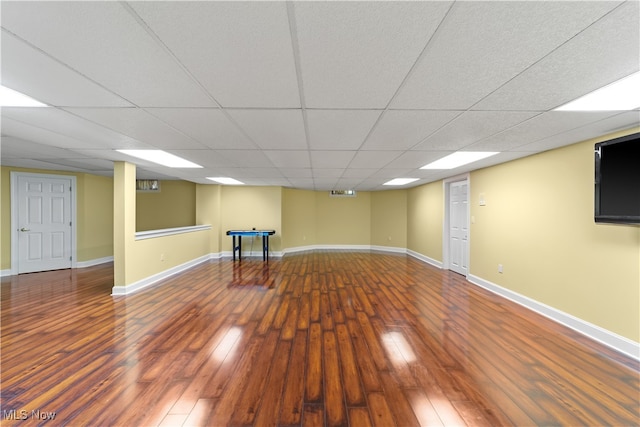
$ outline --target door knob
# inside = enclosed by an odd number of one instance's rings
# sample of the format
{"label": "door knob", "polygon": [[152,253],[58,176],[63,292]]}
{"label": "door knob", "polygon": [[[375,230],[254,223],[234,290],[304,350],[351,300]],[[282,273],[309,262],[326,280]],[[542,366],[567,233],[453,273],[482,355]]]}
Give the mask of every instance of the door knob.
{"label": "door knob", "polygon": [[27,229],[23,227],[24,228],[22,228],[18,231],[25,232],[30,231],[30,229]]}

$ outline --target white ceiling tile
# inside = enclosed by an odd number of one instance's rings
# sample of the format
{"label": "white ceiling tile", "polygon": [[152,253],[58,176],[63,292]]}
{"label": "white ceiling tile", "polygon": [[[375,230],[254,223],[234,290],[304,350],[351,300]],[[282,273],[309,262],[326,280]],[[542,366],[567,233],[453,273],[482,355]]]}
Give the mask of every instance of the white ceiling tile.
{"label": "white ceiling tile", "polygon": [[451,151],[407,151],[389,163],[386,167],[391,168],[397,168],[399,169],[404,168],[417,169],[427,164],[451,153]]}
{"label": "white ceiling tile", "polygon": [[[104,145],[91,140],[77,139],[66,134],[58,133],[27,123],[7,117],[2,117],[2,131],[3,135],[12,136],[26,140],[36,142],[40,144],[70,149],[81,148],[103,148]],[[131,143],[128,145],[136,145]],[[139,146],[143,144],[136,144]]]}
{"label": "white ceiling tile", "polygon": [[79,169],[76,167],[67,166],[55,163],[51,160],[40,160],[17,158],[2,158],[0,165],[7,167],[16,167],[38,169],[57,171],[66,171],[71,172],[75,171],[88,172],[94,172],[87,169]]}
{"label": "white ceiling tile", "polygon": [[377,179],[380,184],[385,182],[390,179],[397,178],[401,178],[403,177],[412,178],[417,176],[414,176],[415,168],[384,168],[373,174],[371,178]]}
{"label": "white ceiling tile", "polygon": [[357,149],[361,146],[372,127],[380,115],[382,111],[372,110],[306,110],[309,134],[309,142],[311,149],[320,150],[352,150]]}
{"label": "white ceiling tile", "polygon": [[616,2],[574,2],[544,1],[514,2],[508,1],[482,2],[456,2],[417,67],[392,104],[391,108],[467,109],[487,95],[565,42],[616,6]]}
{"label": "white ceiling tile", "polygon": [[313,177],[311,168],[297,168],[283,167],[279,169],[283,175],[291,178],[307,178],[311,179]]}
{"label": "white ceiling tile", "polygon": [[[202,149],[196,150],[176,149],[178,150],[167,150],[172,154],[176,155],[206,168],[219,167],[226,167],[230,166],[230,162],[225,153],[225,151],[219,150],[206,150]],[[193,173],[199,173],[199,171],[194,169]]]}
{"label": "white ceiling tile", "polygon": [[0,153],[3,158],[21,158],[44,159],[79,157],[73,154],[73,152],[66,149],[55,146],[47,145],[16,137],[3,135],[1,139]]}
{"label": "white ceiling tile", "polygon": [[342,175],[343,178],[364,179],[368,178],[370,176],[374,173],[378,171],[378,169],[372,168],[349,168],[345,169]]}
{"label": "white ceiling tile", "polygon": [[223,153],[224,157],[228,160],[230,166],[245,167],[247,168],[273,166],[271,162],[263,152],[255,150],[225,150]]}
{"label": "white ceiling tile", "polygon": [[297,2],[294,6],[306,108],[381,108],[385,107],[405,77],[449,7],[448,2]]}
{"label": "white ceiling tile", "polygon": [[536,115],[538,113],[530,112],[512,112],[490,111],[469,111],[462,114],[449,123],[439,131],[433,134],[414,148],[416,150],[455,151],[470,145],[482,139],[495,134],[524,121]]}
{"label": "white ceiling tile", "polygon": [[345,169],[343,168],[313,168],[313,178],[330,178],[337,179],[341,177]]}
{"label": "white ceiling tile", "polygon": [[461,111],[438,111],[416,110],[389,110],[385,112],[372,133],[361,148],[367,150],[404,150],[409,149],[453,119],[462,113]]}
{"label": "white ceiling tile", "polygon": [[301,110],[233,110],[227,110],[234,121],[236,121],[250,138],[261,148],[267,150],[296,150],[307,149],[306,138]]}
{"label": "white ceiling tile", "polygon": [[502,132],[498,133],[464,148],[470,151],[507,151],[529,143],[583,126],[594,121],[598,121],[617,114],[617,112],[608,112],[594,111],[584,112],[562,111],[551,111],[534,117]]}
{"label": "white ceiling tile", "polygon": [[305,150],[265,150],[263,152],[276,167],[293,169],[300,168],[311,168],[309,152]]}
{"label": "white ceiling tile", "polygon": [[[610,14],[594,24],[492,94],[473,108],[480,109],[497,109],[546,110],[554,108],[585,94],[615,81],[640,69],[640,2],[632,1],[624,4]],[[569,2],[581,6],[595,3]]]}
{"label": "white ceiling tile", "polygon": [[535,152],[544,151],[564,146],[585,140],[623,130],[640,127],[640,111],[635,111],[623,112],[607,118],[587,124],[578,128],[524,145],[513,150],[520,151]]}
{"label": "white ceiling tile", "polygon": [[[66,136],[76,140],[79,147],[87,148],[89,145],[101,148],[128,148],[141,145],[139,141],[96,124],[83,118],[78,117],[67,111],[57,108],[2,107],[2,120],[12,119],[21,123],[48,131],[61,136]],[[68,145],[71,147],[76,145]]]}
{"label": "white ceiling tile", "polygon": [[60,106],[104,106],[121,107],[132,106],[129,102],[53,59],[7,32],[3,32],[1,37],[2,53],[2,68],[1,73],[3,85],[18,91],[49,105]]}
{"label": "white ceiling tile", "polygon": [[206,148],[204,145],[181,133],[142,109],[134,108],[69,108],[65,110],[119,133],[123,134],[139,141],[161,149],[190,149]]}
{"label": "white ceiling tile", "polygon": [[310,151],[311,163],[313,169],[319,168],[334,169],[343,169],[348,166],[354,157],[355,151]]}
{"label": "white ceiling tile", "polygon": [[336,189],[352,189],[354,188],[362,182],[362,179],[346,178],[342,178],[337,181],[336,185]]}
{"label": "white ceiling tile", "polygon": [[153,39],[120,2],[2,2],[2,26],[77,71],[138,106],[185,106],[214,107],[215,103],[206,94],[184,71],[165,49]]}
{"label": "white ceiling tile", "polygon": [[361,151],[363,150],[357,152],[353,159],[349,165],[349,168],[361,169],[374,168],[382,168],[403,153],[400,151]]}
{"label": "white ceiling tile", "polygon": [[285,2],[136,2],[130,4],[177,57],[224,107],[276,107],[291,108],[300,107],[300,97],[298,91],[292,45]]}
{"label": "white ceiling tile", "polygon": [[332,189],[335,189],[338,183],[338,178],[314,178],[314,186],[317,191],[324,191]]}
{"label": "white ceiling tile", "polygon": [[256,148],[255,144],[246,136],[232,123],[222,110],[218,109],[206,108],[202,109],[198,108],[147,108],[146,111],[178,130],[204,145],[213,149],[243,149]]}
{"label": "white ceiling tile", "polygon": [[310,178],[303,178],[291,177],[287,180],[289,180],[291,186],[295,188],[309,190],[313,190],[315,189],[314,180]]}

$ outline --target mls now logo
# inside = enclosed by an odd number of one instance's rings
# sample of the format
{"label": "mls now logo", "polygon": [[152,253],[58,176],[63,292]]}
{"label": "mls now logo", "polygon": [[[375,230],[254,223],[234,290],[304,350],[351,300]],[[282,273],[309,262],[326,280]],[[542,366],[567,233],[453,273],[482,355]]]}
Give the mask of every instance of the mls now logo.
{"label": "mls now logo", "polygon": [[56,413],[54,412],[49,412],[37,410],[28,411],[23,409],[24,410],[2,410],[3,420],[19,420],[36,419],[42,421],[46,421],[55,419]]}

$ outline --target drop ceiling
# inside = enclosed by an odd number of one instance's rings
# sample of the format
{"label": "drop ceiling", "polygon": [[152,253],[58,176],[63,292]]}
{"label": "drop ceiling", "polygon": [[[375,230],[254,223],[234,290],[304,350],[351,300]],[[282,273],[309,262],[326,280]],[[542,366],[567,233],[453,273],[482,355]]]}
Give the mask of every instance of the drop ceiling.
{"label": "drop ceiling", "polygon": [[[338,189],[381,190],[385,181],[401,177],[420,178],[414,186],[640,125],[640,111],[558,112],[552,109],[640,69],[640,13],[638,1],[542,1],[280,2],[208,1],[190,2],[27,2],[1,1],[1,83],[52,106],[45,108],[2,108],[0,159],[1,165],[111,175],[114,161],[135,162],[139,178],[178,179],[212,185],[207,176],[228,176],[252,185],[321,190]],[[200,169],[171,169],[126,156],[115,149],[162,149],[204,166]],[[500,151],[499,155],[449,171],[419,170],[421,166],[457,150]]]}

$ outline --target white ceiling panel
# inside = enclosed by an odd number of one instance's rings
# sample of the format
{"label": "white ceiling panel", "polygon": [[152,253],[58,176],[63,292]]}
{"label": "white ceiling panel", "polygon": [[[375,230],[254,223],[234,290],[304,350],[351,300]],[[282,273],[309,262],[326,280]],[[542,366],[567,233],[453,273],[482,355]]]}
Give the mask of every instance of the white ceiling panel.
{"label": "white ceiling panel", "polygon": [[17,158],[48,159],[78,157],[82,155],[75,155],[74,152],[55,146],[40,144],[31,140],[25,140],[20,138],[2,135],[1,140],[1,149],[2,159],[9,158]]}
{"label": "white ceiling panel", "polygon": [[323,149],[324,150],[354,150],[360,147],[376,121],[380,115],[381,111],[373,110],[307,110],[307,120],[308,124],[310,148],[313,150]]}
{"label": "white ceiling panel", "polygon": [[129,148],[141,145],[139,141],[96,124],[61,109],[56,108],[3,107],[2,111],[3,119],[13,119],[27,125],[43,129],[59,135],[63,135],[77,140],[80,147],[85,148],[89,146],[115,148]]}
{"label": "white ceiling panel", "polygon": [[[559,106],[576,98],[628,75],[640,69],[640,1],[631,1],[624,4],[591,26],[479,103],[474,109],[548,110]],[[581,2],[577,5],[591,4]]]}
{"label": "white ceiling panel", "polygon": [[289,168],[293,169],[300,168],[311,168],[309,152],[305,150],[265,150],[264,153],[269,159],[274,166],[281,168]]}
{"label": "white ceiling panel", "polygon": [[410,70],[449,7],[449,2],[297,2],[294,7],[306,108],[384,108],[388,103]]}
{"label": "white ceiling panel", "polygon": [[212,107],[216,104],[207,95],[184,71],[162,46],[155,41],[120,2],[88,2],[62,1],[58,2],[2,2],[2,26],[6,29],[77,71],[138,106],[185,106]]}
{"label": "white ceiling panel", "polygon": [[279,168],[283,176],[291,178],[307,178],[312,179],[313,176],[311,168]]}
{"label": "white ceiling panel", "polygon": [[[65,133],[58,133],[27,123],[7,117],[2,117],[2,135],[13,136],[28,141],[32,141],[41,144],[51,146],[71,149],[82,148],[104,148],[104,145],[98,142],[81,139],[77,139]],[[139,146],[143,144],[136,144]]]}
{"label": "white ceiling panel", "polygon": [[629,111],[606,118],[599,121],[595,121],[575,129],[518,147],[515,151],[522,151],[535,152],[544,151],[564,146],[571,144],[575,141],[584,141],[595,137],[630,128],[631,127],[640,127],[640,111]]}
{"label": "white ceiling panel", "polygon": [[529,112],[475,111],[469,111],[457,117],[440,130],[429,137],[418,145],[413,148],[416,150],[431,150],[442,151],[444,150],[455,151],[468,146],[484,138],[488,137],[518,124],[536,115],[538,113]]}
{"label": "white ceiling panel", "polygon": [[361,148],[365,150],[382,150],[386,149],[395,150],[404,150],[409,149],[456,117],[462,113],[461,111],[439,111],[417,110],[388,110],[383,115],[373,131]]}
{"label": "white ceiling panel", "polygon": [[347,167],[354,157],[355,151],[310,151],[311,160],[311,164],[314,169],[343,169]]}
{"label": "white ceiling panel", "polygon": [[451,153],[451,151],[409,151],[402,154],[385,166],[389,168],[403,168],[418,169],[427,164]]}
{"label": "white ceiling panel", "polygon": [[[531,1],[300,2],[186,2],[169,0],[160,2],[2,1],[2,79],[5,84],[56,106],[42,109],[2,108],[0,163],[105,175],[113,160],[136,163],[140,176],[214,184],[206,176],[229,176],[255,184],[321,190],[354,185],[360,190],[389,190],[381,183],[396,177],[420,177],[411,187],[497,163],[640,126],[640,112],[553,112],[555,106],[640,68],[640,3],[636,1]],[[451,171],[423,171],[420,166],[459,149],[503,151],[497,156]],[[117,148],[164,149],[203,166],[198,169],[171,169],[118,153]]]}
{"label": "white ceiling panel", "polygon": [[94,109],[84,108],[69,108],[65,110],[119,133],[123,134],[139,141],[161,149],[173,149],[188,148],[192,149],[207,148],[204,145],[181,133],[142,109],[134,108],[123,108],[119,109],[109,108],[98,108]]}
{"label": "white ceiling panel", "polygon": [[232,119],[236,121],[244,131],[260,148],[268,150],[286,150],[307,149],[307,146],[302,114],[301,110],[235,110],[233,109],[228,111]]}
{"label": "white ceiling panel", "polygon": [[270,160],[263,152],[254,150],[225,150],[223,155],[228,161],[230,166],[234,166],[252,168],[259,168],[273,166]]}
{"label": "white ceiling panel", "polygon": [[129,102],[71,69],[17,38],[7,31],[2,31],[1,40],[2,50],[2,84],[49,105],[60,106],[104,106],[121,107],[132,106]]}
{"label": "white ceiling panel", "polygon": [[177,108],[147,108],[146,111],[207,147],[214,149],[243,149],[256,148],[256,145],[245,135],[236,126],[221,109],[213,109],[207,108],[203,109],[189,108],[175,109]]}
{"label": "white ceiling panel", "polygon": [[369,168],[381,168],[385,166],[402,154],[402,151],[358,151],[349,165],[349,168],[359,169],[362,168],[366,169]]}
{"label": "white ceiling panel", "polygon": [[506,1],[479,1],[456,2],[415,70],[392,104],[392,108],[416,108],[467,109],[575,35],[616,6],[616,2],[586,2],[536,1],[520,2]]}
{"label": "white ceiling panel", "polygon": [[[231,165],[226,155],[226,151],[218,150],[215,151],[211,150],[205,150],[201,149],[195,150],[177,149],[179,150],[168,150],[173,154],[195,163],[205,168],[218,167],[227,167]],[[193,173],[198,173],[198,170],[193,169]]]}
{"label": "white ceiling panel", "polygon": [[614,112],[603,112],[599,111],[593,112],[551,111],[534,117],[502,132],[498,133],[466,147],[465,149],[471,151],[504,151],[511,150],[526,144],[580,127],[592,122],[601,120],[620,113]]}
{"label": "white ceiling panel", "polygon": [[207,89],[223,107],[280,107],[285,108],[300,107],[300,102],[292,46],[285,2],[130,2],[133,8],[176,56]]}

